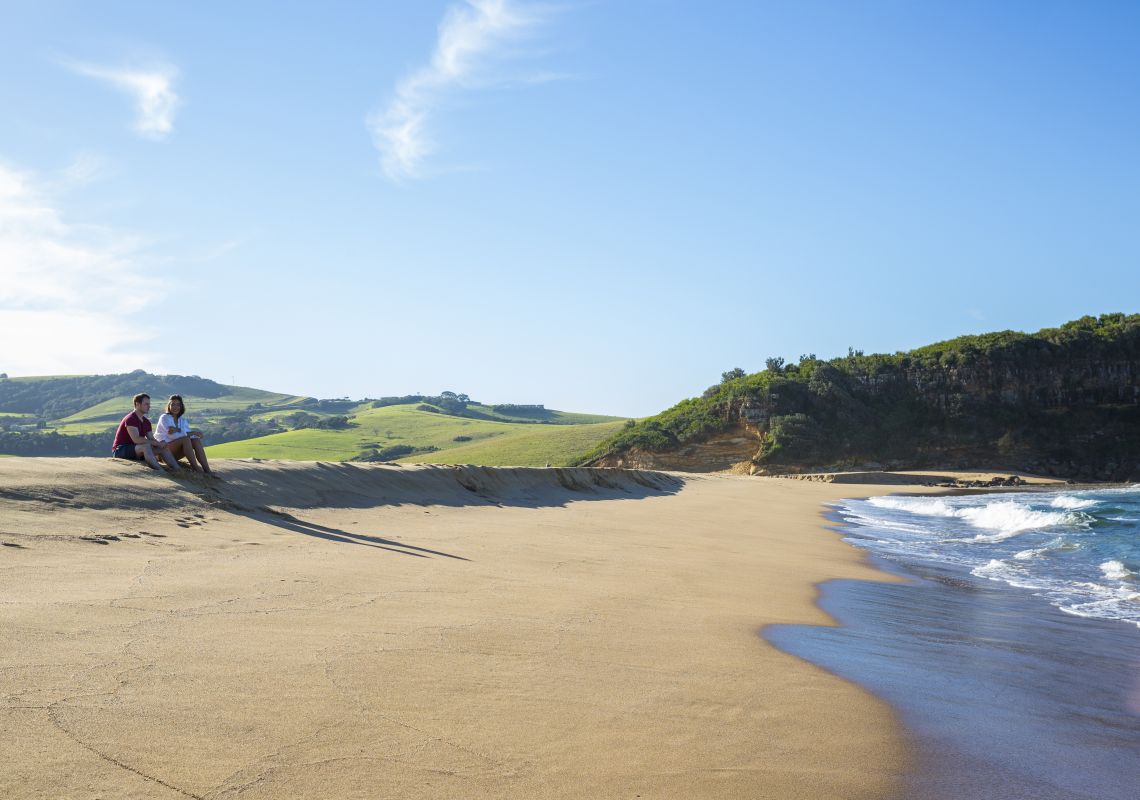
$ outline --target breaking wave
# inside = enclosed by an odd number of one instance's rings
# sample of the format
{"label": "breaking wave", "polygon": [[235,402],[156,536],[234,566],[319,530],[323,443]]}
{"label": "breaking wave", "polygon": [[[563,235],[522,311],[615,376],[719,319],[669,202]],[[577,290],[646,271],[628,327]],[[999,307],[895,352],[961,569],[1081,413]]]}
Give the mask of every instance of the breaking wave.
{"label": "breaking wave", "polygon": [[963,568],[973,576],[1034,592],[1067,614],[1140,623],[1140,486],[1049,492],[1008,492],[950,496],[893,496],[844,501],[836,507],[846,523],[850,541],[896,560],[918,560]]}

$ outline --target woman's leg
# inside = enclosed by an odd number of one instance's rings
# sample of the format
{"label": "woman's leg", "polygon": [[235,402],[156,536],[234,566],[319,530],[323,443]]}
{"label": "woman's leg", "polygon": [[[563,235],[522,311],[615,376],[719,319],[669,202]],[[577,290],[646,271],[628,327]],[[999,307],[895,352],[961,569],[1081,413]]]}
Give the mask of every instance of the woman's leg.
{"label": "woman's leg", "polygon": [[169,447],[171,453],[177,460],[185,457],[191,470],[198,470],[194,449],[190,444],[189,437],[181,437],[170,442]]}
{"label": "woman's leg", "polygon": [[193,450],[197,457],[197,459],[205,473],[212,474],[212,470],[209,466],[204,450],[204,446],[201,439],[191,437],[189,440]]}

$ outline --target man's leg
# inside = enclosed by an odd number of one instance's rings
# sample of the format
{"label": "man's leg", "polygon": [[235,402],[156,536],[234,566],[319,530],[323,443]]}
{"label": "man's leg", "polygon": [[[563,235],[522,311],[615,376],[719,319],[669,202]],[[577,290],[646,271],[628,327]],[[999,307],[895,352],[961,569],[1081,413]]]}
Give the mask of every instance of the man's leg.
{"label": "man's leg", "polygon": [[171,452],[169,447],[159,448],[159,454],[163,461],[173,469],[176,470],[180,468],[176,457]]}
{"label": "man's leg", "polygon": [[157,470],[162,468],[156,458],[149,442],[139,445],[135,445],[135,449],[136,455],[146,462],[152,468]]}

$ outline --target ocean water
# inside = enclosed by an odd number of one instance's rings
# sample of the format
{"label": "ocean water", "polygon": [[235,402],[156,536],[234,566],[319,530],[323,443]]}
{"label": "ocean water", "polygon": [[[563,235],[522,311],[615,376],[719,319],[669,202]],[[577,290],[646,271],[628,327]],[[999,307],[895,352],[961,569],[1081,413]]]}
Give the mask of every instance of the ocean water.
{"label": "ocean water", "polygon": [[914,762],[900,793],[908,800],[1137,800],[1140,796],[1140,512],[1140,486],[1107,489],[854,499],[835,504],[830,517],[846,540],[867,550],[876,566],[906,579],[901,582],[834,580],[821,584],[819,604],[840,626],[768,625],[761,634],[776,646],[867,688],[893,706],[906,731]]}
{"label": "ocean water", "polygon": [[1083,617],[1116,620],[1140,627],[1140,485],[1130,487],[929,497],[891,496],[846,500],[836,506],[849,541],[894,561],[952,564],[968,569],[971,575],[1029,591],[1064,612]]}

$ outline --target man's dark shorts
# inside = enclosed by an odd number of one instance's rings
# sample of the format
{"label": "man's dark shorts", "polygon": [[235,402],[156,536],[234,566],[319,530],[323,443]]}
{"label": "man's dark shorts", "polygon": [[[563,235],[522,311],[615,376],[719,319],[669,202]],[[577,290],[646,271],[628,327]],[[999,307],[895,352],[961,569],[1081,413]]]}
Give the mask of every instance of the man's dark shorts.
{"label": "man's dark shorts", "polygon": [[113,450],[113,457],[116,458],[131,460],[142,460],[136,451],[136,447],[133,443],[121,444]]}

